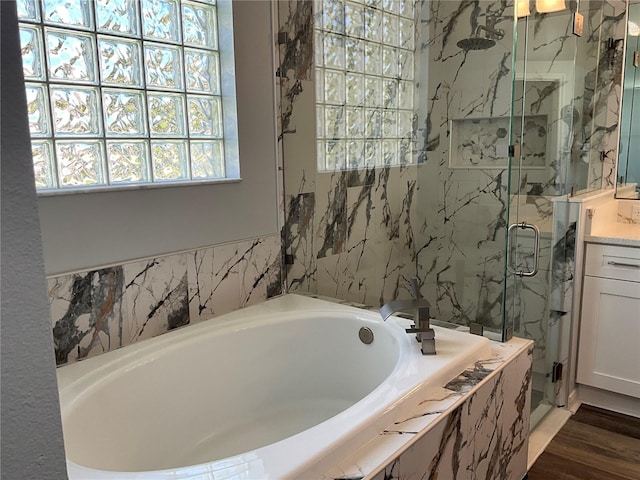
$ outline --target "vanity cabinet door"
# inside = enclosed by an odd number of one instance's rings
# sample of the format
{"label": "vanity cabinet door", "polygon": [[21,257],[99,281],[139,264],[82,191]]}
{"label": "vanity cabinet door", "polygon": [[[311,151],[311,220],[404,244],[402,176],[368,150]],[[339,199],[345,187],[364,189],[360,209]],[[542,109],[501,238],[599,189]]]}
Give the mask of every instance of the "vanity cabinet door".
{"label": "vanity cabinet door", "polygon": [[585,276],[583,293],[577,378],[579,383],[635,397],[640,398],[640,283],[599,277]]}

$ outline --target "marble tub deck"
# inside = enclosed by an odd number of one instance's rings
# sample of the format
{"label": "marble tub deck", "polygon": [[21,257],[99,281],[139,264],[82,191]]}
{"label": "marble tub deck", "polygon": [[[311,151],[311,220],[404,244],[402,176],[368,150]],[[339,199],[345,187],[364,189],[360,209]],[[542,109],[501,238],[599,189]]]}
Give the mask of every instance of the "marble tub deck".
{"label": "marble tub deck", "polygon": [[416,400],[407,418],[394,423],[378,433],[375,437],[321,476],[322,480],[391,479],[492,479],[496,478],[519,480],[526,475],[533,345],[532,341],[515,338],[506,343],[492,342],[492,356],[475,363],[443,387],[429,389],[421,399]]}

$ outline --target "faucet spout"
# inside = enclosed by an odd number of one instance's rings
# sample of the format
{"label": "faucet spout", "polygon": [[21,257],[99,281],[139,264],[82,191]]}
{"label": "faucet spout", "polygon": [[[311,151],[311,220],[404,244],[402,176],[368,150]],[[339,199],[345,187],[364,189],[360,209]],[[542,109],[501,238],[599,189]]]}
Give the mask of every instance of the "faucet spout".
{"label": "faucet spout", "polygon": [[410,283],[415,298],[410,300],[394,300],[382,306],[380,312],[383,320],[387,320],[393,314],[402,312],[407,313],[413,313],[414,317],[414,324],[411,328],[404,330],[408,333],[415,333],[417,341],[421,344],[421,350],[424,355],[436,354],[435,345],[435,331],[430,327],[429,320],[430,317],[429,312],[430,303],[420,294],[418,282],[416,278],[411,278]]}

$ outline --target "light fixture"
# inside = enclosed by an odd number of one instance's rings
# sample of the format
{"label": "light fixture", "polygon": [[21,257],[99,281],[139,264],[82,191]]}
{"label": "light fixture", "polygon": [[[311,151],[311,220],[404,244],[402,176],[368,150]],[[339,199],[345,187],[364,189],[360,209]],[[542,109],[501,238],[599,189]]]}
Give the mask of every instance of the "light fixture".
{"label": "light fixture", "polygon": [[536,10],[540,13],[548,13],[560,11],[566,9],[565,0],[536,0]]}
{"label": "light fixture", "polygon": [[628,34],[631,36],[640,36],[640,26],[636,22],[629,20],[628,23]]}
{"label": "light fixture", "polygon": [[530,10],[530,0],[516,0],[516,14],[518,18],[526,17],[526,16],[530,15],[531,11]]}

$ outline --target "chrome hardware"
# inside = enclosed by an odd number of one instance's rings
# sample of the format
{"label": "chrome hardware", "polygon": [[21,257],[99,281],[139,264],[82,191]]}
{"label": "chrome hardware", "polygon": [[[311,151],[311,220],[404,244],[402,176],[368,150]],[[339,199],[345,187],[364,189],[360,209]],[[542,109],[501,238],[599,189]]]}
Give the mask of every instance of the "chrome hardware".
{"label": "chrome hardware", "polygon": [[374,339],[374,335],[371,329],[367,327],[361,327],[359,331],[359,338],[362,342],[363,343],[367,345],[372,343]]}
{"label": "chrome hardware", "polygon": [[[520,222],[522,223],[515,223],[510,225],[508,229],[508,258],[507,267],[510,273],[523,277],[533,277],[538,273],[539,265],[540,231],[536,225]],[[534,231],[534,264],[532,270],[524,270],[516,271],[512,265],[513,261],[511,247],[510,242],[511,244],[512,231],[517,228],[520,228],[524,230],[528,229]]]}
{"label": "chrome hardware", "polygon": [[608,261],[607,264],[613,266],[618,266],[636,268],[640,268],[640,264],[635,264],[620,262],[612,261]]}
{"label": "chrome hardware", "polygon": [[414,299],[408,300],[396,300],[389,302],[381,307],[380,313],[384,321],[395,313],[404,312],[406,313],[413,312],[413,319],[414,325],[406,330],[405,328],[406,333],[416,333],[416,339],[421,345],[421,350],[424,355],[431,355],[436,354],[435,343],[435,331],[430,327],[429,320],[429,311],[430,303],[420,294],[417,278],[411,278],[410,283],[414,295]]}

